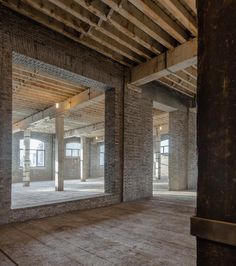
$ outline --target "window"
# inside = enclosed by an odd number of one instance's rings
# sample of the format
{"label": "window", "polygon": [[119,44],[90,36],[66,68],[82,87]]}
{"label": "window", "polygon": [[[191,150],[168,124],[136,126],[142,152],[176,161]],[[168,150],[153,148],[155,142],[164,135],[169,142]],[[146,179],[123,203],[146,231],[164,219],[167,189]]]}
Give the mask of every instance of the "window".
{"label": "window", "polygon": [[104,144],[100,144],[99,150],[100,154],[100,166],[104,166]]}
{"label": "window", "polygon": [[[30,166],[33,167],[44,167],[45,165],[45,147],[44,142],[35,139],[31,139],[30,142]],[[23,167],[24,162],[25,150],[24,141],[22,138],[20,141],[20,167]]]}
{"label": "window", "polygon": [[81,147],[80,143],[67,143],[66,146],[66,157],[79,157],[80,155],[80,147]]}
{"label": "window", "polygon": [[169,140],[167,139],[162,141],[161,140],[160,146],[160,150],[161,154],[168,154],[169,152]]}

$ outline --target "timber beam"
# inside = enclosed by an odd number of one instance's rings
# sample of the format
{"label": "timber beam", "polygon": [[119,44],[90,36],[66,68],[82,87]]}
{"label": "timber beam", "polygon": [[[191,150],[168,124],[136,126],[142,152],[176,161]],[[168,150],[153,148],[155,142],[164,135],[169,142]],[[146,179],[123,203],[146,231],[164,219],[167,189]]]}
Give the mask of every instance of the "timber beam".
{"label": "timber beam", "polygon": [[159,55],[152,59],[131,69],[131,84],[138,86],[140,86],[150,82],[164,77],[189,67],[193,65],[197,64],[197,38],[195,38],[177,47]]}
{"label": "timber beam", "polygon": [[70,111],[74,111],[84,107],[94,102],[100,101],[105,98],[104,97],[104,93],[101,91],[93,89],[89,89],[87,90],[82,92],[60,103],[57,103],[50,107],[45,110],[41,111],[18,122],[13,125],[13,132],[20,131],[18,130],[23,130],[29,127],[33,124],[37,124],[43,120],[51,119],[56,117],[59,115],[64,115],[68,112]]}

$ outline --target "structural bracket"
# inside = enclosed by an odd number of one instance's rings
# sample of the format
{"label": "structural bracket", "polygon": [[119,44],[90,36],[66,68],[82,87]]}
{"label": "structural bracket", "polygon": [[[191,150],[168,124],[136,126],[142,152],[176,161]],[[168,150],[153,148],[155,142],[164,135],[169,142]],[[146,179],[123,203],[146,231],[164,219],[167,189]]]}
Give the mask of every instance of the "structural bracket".
{"label": "structural bracket", "polygon": [[236,246],[236,223],[224,222],[225,221],[212,220],[194,216],[192,217],[191,218],[191,234],[196,237],[208,240],[225,244],[233,246]]}

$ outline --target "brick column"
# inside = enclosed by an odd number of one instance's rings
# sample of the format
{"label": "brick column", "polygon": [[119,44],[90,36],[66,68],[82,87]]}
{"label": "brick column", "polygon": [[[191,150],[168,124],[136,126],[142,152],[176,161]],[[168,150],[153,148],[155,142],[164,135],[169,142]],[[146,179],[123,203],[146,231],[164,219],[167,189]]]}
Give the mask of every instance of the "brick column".
{"label": "brick column", "polygon": [[30,143],[31,131],[28,129],[27,128],[24,132],[24,155],[23,172],[23,186],[27,186],[26,187],[30,186],[30,180],[31,182],[30,175]]}
{"label": "brick column", "polygon": [[58,191],[63,191],[64,189],[64,161],[65,157],[64,152],[64,118],[63,116],[59,116],[55,118],[56,137],[55,142],[55,190]]}
{"label": "brick column", "polygon": [[188,115],[187,111],[175,111],[169,113],[169,190],[186,190],[188,186],[187,172],[188,154]]}
{"label": "brick column", "polygon": [[10,210],[11,204],[11,192],[12,174],[11,170],[12,166],[12,54],[10,49],[8,51],[7,42],[5,48],[2,40],[6,41],[5,37],[0,28],[0,38],[1,42],[0,47],[0,211],[1,223],[5,216],[1,213]]}
{"label": "brick column", "polygon": [[122,107],[123,93],[121,89],[112,88],[105,91],[105,137],[104,141],[105,147],[105,163],[104,167],[105,183],[105,192],[115,194],[119,197],[119,200],[122,200],[123,182],[122,178],[123,158],[123,120],[122,122],[123,109]]}
{"label": "brick column", "polygon": [[153,103],[152,98],[145,89],[133,88],[126,87],[125,92],[124,119],[124,201],[130,201],[150,197],[152,196],[153,186]]}
{"label": "brick column", "polygon": [[188,115],[188,190],[196,190],[197,188],[197,178],[198,172],[197,163],[198,159],[197,150],[197,143],[196,138],[197,134],[196,117],[196,110],[189,110]]}

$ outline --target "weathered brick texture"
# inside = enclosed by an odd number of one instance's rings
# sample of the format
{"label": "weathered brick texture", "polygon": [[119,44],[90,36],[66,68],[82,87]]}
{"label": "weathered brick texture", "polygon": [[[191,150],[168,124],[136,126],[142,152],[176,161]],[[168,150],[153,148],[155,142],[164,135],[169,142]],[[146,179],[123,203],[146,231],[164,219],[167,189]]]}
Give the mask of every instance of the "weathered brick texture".
{"label": "weathered brick texture", "polygon": [[187,173],[188,153],[187,151],[188,147],[188,119],[187,110],[185,111],[174,111],[169,114],[169,190],[183,190],[187,189]]}
{"label": "weathered brick texture", "polygon": [[197,179],[197,159],[196,136],[196,114],[192,112],[189,112],[186,107],[186,111],[178,111],[170,112],[169,117],[169,189],[172,190],[188,190],[186,189],[194,190],[196,189]]}
{"label": "weathered brick texture", "polygon": [[[11,52],[3,46],[3,43],[0,43],[0,216],[1,218],[3,210],[9,210],[11,203],[11,163],[12,149],[11,151],[12,141],[11,137],[12,133],[12,87],[11,89],[12,83],[11,77],[12,75],[12,69],[11,60],[12,62]],[[0,29],[0,40],[7,41],[4,36]]]}
{"label": "weathered brick texture", "polygon": [[153,101],[149,94],[144,90],[138,91],[126,88],[125,93],[125,102],[124,109],[125,113],[124,124],[124,187],[123,185],[124,193],[124,201],[129,201],[152,196],[153,170],[153,118],[152,114],[153,110]]}
{"label": "weathered brick texture", "polygon": [[191,190],[196,190],[197,188],[198,169],[197,166],[198,159],[197,146],[197,142],[196,137],[197,133],[196,122],[197,124],[196,117],[196,112],[190,111],[189,110],[188,117],[188,189]]}
{"label": "weathered brick texture", "polygon": [[111,89],[106,91],[105,96],[105,103],[106,101],[105,110],[105,126],[106,124],[105,131],[105,193],[115,193],[120,195],[120,200],[122,197],[122,178],[118,178],[124,175],[122,174],[123,167],[122,163],[123,159],[123,123],[122,121],[123,117],[123,113],[122,108],[117,108],[122,105],[122,92],[115,89]]}
{"label": "weathered brick texture", "polygon": [[90,160],[89,173],[89,177],[104,177],[104,165],[100,165],[100,145],[102,145],[105,143],[99,143],[101,142],[96,143],[92,143],[92,140],[90,143]]}
{"label": "weathered brick texture", "polygon": [[[122,168],[122,149],[123,151],[122,138],[123,114],[122,107],[124,67],[100,54],[75,42],[24,17],[4,7],[0,3],[0,213],[0,223],[4,223],[8,222],[52,215],[68,211],[102,206],[114,203],[119,202],[121,198]],[[11,171],[12,159],[11,153],[12,141],[12,51],[37,59],[41,61],[67,70],[76,73],[86,80],[92,87],[100,86],[102,82],[106,88],[113,88],[106,95],[106,100],[108,104],[106,108],[106,138],[105,142],[106,150],[106,177],[108,181],[106,183],[106,191],[112,194],[101,196],[101,197],[58,204],[47,205],[47,207],[40,207],[15,210],[11,210],[11,181],[12,175]]]}

